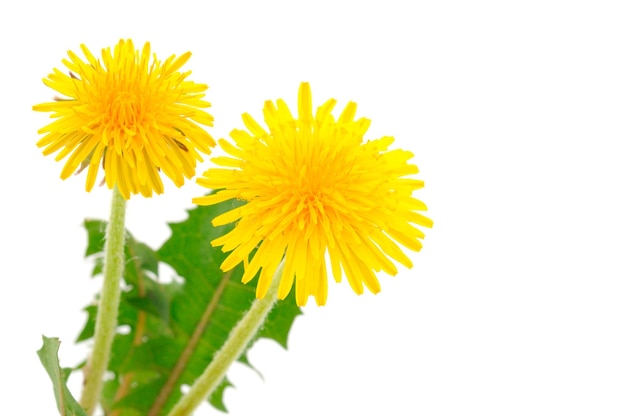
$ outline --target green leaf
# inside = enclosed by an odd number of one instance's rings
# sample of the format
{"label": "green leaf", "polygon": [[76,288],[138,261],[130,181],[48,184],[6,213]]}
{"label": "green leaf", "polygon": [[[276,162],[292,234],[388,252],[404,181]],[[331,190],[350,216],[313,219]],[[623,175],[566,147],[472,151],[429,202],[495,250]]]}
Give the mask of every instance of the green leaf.
{"label": "green leaf", "polygon": [[[159,261],[157,253],[147,245],[136,240],[130,233],[126,232],[126,246],[125,244],[126,265],[124,275],[125,280],[129,283],[135,283],[137,280],[138,273],[149,273],[153,275],[158,275],[158,265]],[[84,225],[88,234],[87,248],[85,254],[86,257],[94,256],[94,268],[92,272],[92,277],[102,273],[103,263],[105,233],[107,222],[100,220],[85,220]]]}
{"label": "green leaf", "polygon": [[[120,305],[119,324],[131,330],[116,334],[109,369],[116,377],[106,382],[101,405],[107,413],[117,409],[119,416],[134,416],[148,413],[156,399],[163,401],[159,415],[165,415],[181,396],[181,386],[192,384],[208,365],[215,352],[222,346],[233,327],[254,302],[255,282],[247,285],[241,283],[243,265],[226,274],[218,268],[227,255],[218,248],[211,247],[210,242],[232,229],[232,225],[213,228],[211,222],[214,217],[235,207],[231,200],[209,207],[198,207],[188,211],[188,219],[180,223],[170,224],[172,235],[157,252],[127,234],[125,284]],[[291,294],[287,299],[278,302],[255,339],[262,338],[272,339],[286,349],[288,335],[294,320],[301,312]],[[96,259],[94,274],[101,273],[101,266],[98,262],[103,246],[105,223],[100,221],[86,221],[85,226],[88,232],[88,249],[86,255]],[[225,412],[223,393],[231,384],[226,378],[208,400],[213,406]],[[92,338],[97,308],[89,305],[87,322],[79,337],[81,341]],[[168,264],[178,275],[166,283],[159,280],[159,263]],[[249,362],[246,351],[239,360],[259,373]]]}
{"label": "green leaf", "polygon": [[60,416],[87,416],[83,408],[78,404],[69,391],[66,385],[68,373],[59,367],[58,353],[60,342],[57,338],[50,338],[43,336],[43,345],[41,349],[37,351],[40,360],[52,381],[54,393]]}
{"label": "green leaf", "polygon": [[88,240],[87,244],[87,248],[85,254],[85,258],[95,254],[103,253],[104,247],[105,238],[106,222],[99,220],[90,220],[86,219],[84,222],[84,225],[87,231]]}

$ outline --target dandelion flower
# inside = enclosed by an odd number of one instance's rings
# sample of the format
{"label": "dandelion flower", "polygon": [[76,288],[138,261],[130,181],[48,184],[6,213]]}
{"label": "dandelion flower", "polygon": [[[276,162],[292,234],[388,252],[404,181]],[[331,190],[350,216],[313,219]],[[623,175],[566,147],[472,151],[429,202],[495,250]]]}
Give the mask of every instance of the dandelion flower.
{"label": "dandelion flower", "polygon": [[37,143],[45,155],[57,152],[56,160],[67,159],[61,173],[62,180],[87,168],[86,191],[92,190],[101,165],[104,172],[104,180],[109,188],[116,186],[127,200],[131,194],[140,193],[147,197],[164,191],[160,175],[161,171],[179,187],[184,183],[184,178],[194,177],[196,161],[202,161],[199,152],[209,154],[216,141],[199,125],[212,126],[213,117],[201,109],[211,105],[202,99],[207,86],[186,80],[191,72],[178,72],[192,54],[188,52],[177,58],[174,54],[164,62],[158,61],[155,54],[151,57],[150,44],[146,43],[141,51],[136,50],[131,40],[120,40],[113,50],[107,48],[102,50],[101,59],[97,59],[84,45],[80,45],[86,61],[73,52],[68,52],[69,59],[61,61],[70,70],[66,73],[57,69],[43,80],[44,84],[63,95],[52,102],[35,105],[32,110],[50,113],[54,121],[37,132],[45,135]]}
{"label": "dandelion flower", "polygon": [[247,203],[214,218],[214,226],[237,222],[233,230],[211,242],[230,253],[220,267],[226,272],[243,261],[245,270],[242,280],[246,283],[253,279],[260,270],[256,293],[258,299],[263,297],[281,260],[285,262],[278,295],[281,299],[287,296],[294,284],[298,306],[305,305],[310,295],[314,296],[318,305],[324,305],[327,297],[327,263],[336,281],[340,281],[343,273],[357,295],[363,293],[365,285],[373,294],[379,292],[380,285],[375,273],[381,270],[391,275],[397,274],[396,262],[410,268],[413,264],[397,243],[419,252],[424,234],[416,226],[432,227],[432,221],[418,212],[426,210],[426,205],[412,196],[413,191],[423,187],[423,181],[407,177],[418,172],[418,168],[408,162],[413,156],[409,151],[387,149],[394,139],[390,136],[368,141],[362,139],[371,122],[364,118],[354,120],[357,104],[350,102],[336,121],[331,112],[336,102],[331,98],[313,114],[311,91],[308,83],[302,83],[299,90],[298,118],[294,118],[283,100],[265,102],[263,113],[268,129],[264,129],[248,114],[243,114],[243,121],[248,131],[233,130],[230,135],[234,143],[220,138],[219,143],[228,156],[214,158],[213,162],[222,168],[210,168],[196,182],[210,189],[221,189],[215,193],[194,199],[194,204],[209,205],[235,198]]}

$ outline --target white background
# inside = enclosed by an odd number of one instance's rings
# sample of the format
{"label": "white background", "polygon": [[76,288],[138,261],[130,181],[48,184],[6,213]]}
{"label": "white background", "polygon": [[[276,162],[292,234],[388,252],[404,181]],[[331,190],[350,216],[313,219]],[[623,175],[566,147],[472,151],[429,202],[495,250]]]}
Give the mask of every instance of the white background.
{"label": "white background", "polygon": [[[83,42],[94,52],[129,37],[139,46],[149,40],[160,59],[192,50],[192,80],[210,85],[208,96],[216,122],[210,133],[221,138],[242,124],[239,117],[244,110],[260,118],[263,101],[282,97],[295,106],[299,82],[311,81],[315,106],[334,96],[342,108],[349,99],[359,103],[358,114],[373,120],[368,138],[395,135],[397,145],[412,151],[427,187],[416,194],[427,203],[436,226],[427,232],[424,250],[414,256],[415,267],[394,277],[380,276],[383,289],[379,295],[354,296],[347,283],[330,285],[328,305],[319,309],[312,300],[294,326],[286,352],[273,342],[258,343],[249,355],[265,378],[239,365],[229,374],[237,389],[228,389],[225,400],[232,416],[253,415],[622,415],[626,414],[626,174],[624,145],[626,132],[626,15],[620,1],[383,1],[378,2],[314,1],[195,1],[5,2],[0,8],[1,52],[0,146],[2,285],[0,293],[2,414],[55,415],[51,385],[35,354],[43,334],[62,338],[61,364],[76,364],[87,350],[72,343],[85,319],[80,309],[90,301],[100,282],[87,278],[92,265],[82,257],[86,244],[83,217],[108,218],[109,192],[104,187],[85,194],[83,176],[59,180],[62,165],[36,148],[37,130],[48,122],[47,115],[30,111],[33,104],[48,101],[54,94],[40,80]],[[182,188],[168,187],[163,197],[131,199],[126,224],[136,237],[157,247],[169,236],[165,221],[182,221],[192,198],[205,192],[191,180]],[[217,410],[205,408],[198,415],[218,415]]]}

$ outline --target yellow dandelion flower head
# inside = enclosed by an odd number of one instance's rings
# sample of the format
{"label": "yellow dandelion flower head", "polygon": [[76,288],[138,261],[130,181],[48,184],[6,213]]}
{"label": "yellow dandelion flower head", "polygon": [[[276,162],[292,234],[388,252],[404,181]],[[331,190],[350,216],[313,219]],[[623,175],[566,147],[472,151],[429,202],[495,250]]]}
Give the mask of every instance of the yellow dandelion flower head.
{"label": "yellow dandelion flower head", "polygon": [[116,186],[127,200],[131,194],[140,193],[147,197],[164,191],[160,175],[161,171],[179,187],[184,183],[184,179],[195,176],[196,161],[203,161],[199,152],[209,154],[216,141],[199,125],[212,126],[214,118],[202,109],[211,105],[203,99],[207,86],[186,80],[191,72],[178,71],[192,55],[188,52],[178,57],[174,55],[162,62],[150,53],[150,44],[146,43],[141,51],[136,50],[131,40],[120,40],[113,50],[107,48],[102,50],[101,59],[97,59],[84,44],[80,46],[86,61],[70,50],[62,63],[70,70],[66,73],[55,68],[43,83],[63,95],[54,101],[33,106],[34,111],[50,112],[54,121],[38,131],[43,136],[37,143],[45,155],[57,152],[56,160],[67,159],[61,173],[62,180],[87,168],[86,191],[92,190],[101,165],[104,172],[104,180],[109,188]]}
{"label": "yellow dandelion flower head", "polygon": [[418,212],[426,210],[425,204],[412,196],[413,191],[423,187],[423,181],[408,177],[418,172],[418,168],[408,162],[413,156],[409,151],[388,149],[394,140],[391,136],[365,142],[363,138],[371,122],[363,117],[355,121],[356,105],[350,101],[337,120],[331,113],[336,101],[331,99],[317,109],[313,116],[311,91],[308,83],[302,83],[299,90],[298,118],[294,118],[283,100],[266,101],[263,112],[268,129],[262,127],[248,114],[243,114],[243,121],[248,131],[233,130],[230,135],[234,143],[220,138],[219,144],[228,155],[211,159],[220,168],[209,168],[196,182],[210,189],[221,189],[216,193],[194,199],[194,204],[209,205],[236,198],[247,202],[215,218],[214,226],[236,222],[234,229],[211,243],[229,253],[221,267],[226,272],[241,262],[245,264],[244,283],[252,280],[260,270],[256,292],[259,299],[265,295],[273,276],[283,257],[285,263],[279,287],[279,299],[287,296],[294,284],[298,305],[305,305],[310,295],[314,296],[318,305],[324,305],[327,297],[327,263],[336,281],[340,281],[343,273],[356,293],[362,294],[365,286],[375,294],[381,289],[375,273],[381,270],[391,275],[398,273],[393,260],[409,268],[413,264],[397,243],[416,251],[421,250],[424,233],[415,226],[431,227],[433,222]]}

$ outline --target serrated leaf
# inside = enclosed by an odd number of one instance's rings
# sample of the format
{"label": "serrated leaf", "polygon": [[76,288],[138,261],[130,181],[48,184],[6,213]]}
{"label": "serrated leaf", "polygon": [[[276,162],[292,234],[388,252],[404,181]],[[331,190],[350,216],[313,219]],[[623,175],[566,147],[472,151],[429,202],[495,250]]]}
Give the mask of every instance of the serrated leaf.
{"label": "serrated leaf", "polygon": [[[208,207],[198,207],[189,211],[188,219],[180,223],[170,224],[172,235],[157,252],[127,234],[125,285],[120,305],[119,326],[130,326],[130,333],[116,334],[109,370],[115,374],[115,379],[107,381],[101,403],[107,415],[115,409],[117,416],[133,416],[137,414],[148,414],[155,400],[162,400],[160,415],[164,415],[181,396],[181,385],[191,385],[209,364],[214,354],[223,344],[232,329],[254,301],[254,284],[242,285],[243,265],[226,274],[218,268],[227,255],[218,248],[213,248],[209,242],[232,229],[232,225],[213,227],[211,222],[214,217],[233,208],[233,201],[228,201]],[[278,302],[255,339],[262,337],[274,340],[286,348],[288,334],[295,317],[301,313],[291,294],[287,299]],[[85,222],[89,234],[87,255],[100,259],[104,235],[105,223]],[[159,261],[170,265],[180,278],[168,283],[158,282]],[[226,378],[208,400],[213,406],[225,412],[222,393],[231,384]],[[93,336],[93,325],[96,314],[94,305],[87,309],[88,319],[79,339],[84,340]],[[239,360],[258,372],[248,361],[246,351]],[[94,271],[100,271],[97,263]]]}
{"label": "serrated leaf", "polygon": [[85,258],[95,254],[103,252],[105,239],[106,222],[101,220],[90,220],[86,219],[84,222],[84,225],[87,231],[88,240],[87,243],[87,248],[85,254]]}
{"label": "serrated leaf", "polygon": [[[134,284],[137,280],[138,273],[143,273],[148,272],[153,275],[158,275],[158,265],[159,261],[157,253],[147,245],[138,241],[128,232],[126,232],[125,254],[126,258],[124,274],[124,278],[127,283]],[[85,253],[85,257],[94,256],[94,268],[92,272],[92,277],[102,273],[103,265],[103,254],[107,222],[100,220],[85,220],[84,225],[88,235],[87,248]]]}
{"label": "serrated leaf", "polygon": [[[192,384],[208,364],[212,356],[224,343],[231,330],[250,307],[255,297],[255,285],[244,285],[241,281],[243,265],[236,267],[228,279],[219,267],[227,255],[218,248],[211,246],[211,241],[232,229],[232,225],[214,227],[210,222],[217,216],[236,207],[232,201],[227,201],[217,205],[190,210],[188,219],[182,223],[171,224],[172,236],[158,251],[161,259],[169,264],[184,280],[181,292],[172,298],[172,319],[189,337],[196,328],[200,317],[206,310],[211,301],[217,299],[217,305],[211,316],[210,321],[187,366],[177,384]],[[285,348],[288,334],[295,317],[301,313],[293,298],[289,297],[284,301],[278,302],[261,331],[255,338],[264,337],[276,340]],[[216,391],[211,399],[212,403],[221,402],[224,387]],[[225,278],[227,282],[221,295],[216,290]],[[239,360],[247,363],[246,351]]]}
{"label": "serrated leaf", "polygon": [[83,328],[80,333],[75,342],[79,342],[88,340],[94,336],[95,329],[95,325],[97,313],[97,307],[94,305],[90,305],[86,307],[85,306],[84,310],[87,314],[87,320]]}
{"label": "serrated leaf", "polygon": [[209,401],[215,408],[224,412],[227,412],[227,409],[223,401],[224,392],[226,388],[233,386],[229,381],[225,378],[218,386],[213,393],[209,398]]}
{"label": "serrated leaf", "polygon": [[149,313],[158,317],[167,324],[169,317],[169,300],[166,294],[162,291],[155,288],[151,288],[146,290],[143,296],[127,296],[126,299],[130,304],[139,310]]}
{"label": "serrated leaf", "polygon": [[43,336],[43,345],[41,349],[37,351],[39,357],[41,362],[48,374],[52,382],[57,408],[61,416],[88,416],[84,410],[73,397],[66,385],[66,380],[68,376],[68,372],[59,368],[58,351],[60,346],[60,342],[58,338],[50,338]]}

